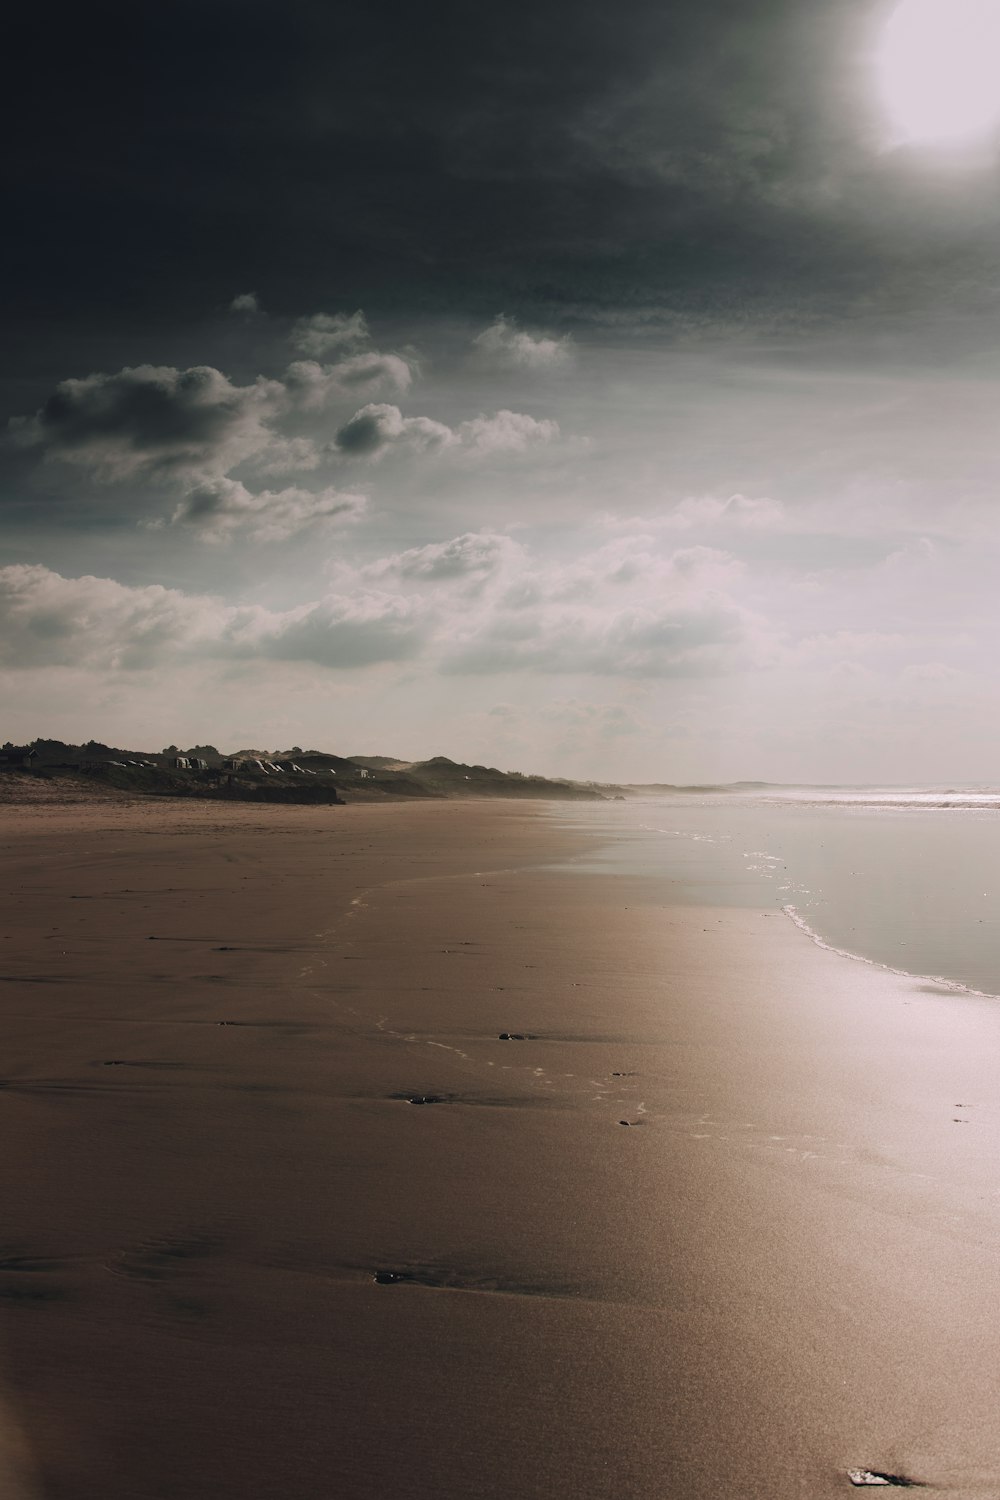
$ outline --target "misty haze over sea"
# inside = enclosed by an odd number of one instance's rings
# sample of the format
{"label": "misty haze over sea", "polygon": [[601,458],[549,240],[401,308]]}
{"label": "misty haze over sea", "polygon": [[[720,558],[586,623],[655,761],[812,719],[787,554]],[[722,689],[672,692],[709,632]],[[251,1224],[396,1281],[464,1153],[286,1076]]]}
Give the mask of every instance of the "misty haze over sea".
{"label": "misty haze over sea", "polygon": [[870,962],[1000,997],[1000,788],[769,788],[751,792],[683,794],[560,810],[557,815],[608,840],[577,868],[654,877],[664,901],[722,906],[758,906],[784,912],[827,945]]}

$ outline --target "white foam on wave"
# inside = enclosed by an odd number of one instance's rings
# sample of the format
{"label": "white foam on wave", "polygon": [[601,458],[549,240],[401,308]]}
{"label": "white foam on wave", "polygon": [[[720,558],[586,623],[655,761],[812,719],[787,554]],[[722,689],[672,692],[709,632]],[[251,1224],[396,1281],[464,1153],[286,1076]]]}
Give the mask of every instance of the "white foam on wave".
{"label": "white foam on wave", "polygon": [[818,947],[842,957],[897,976],[933,984],[953,992],[969,995],[979,998],[1000,999],[998,995],[977,989],[952,979],[935,975],[917,974],[839,947],[827,941],[811,927],[794,905],[786,904],[781,907],[782,912]]}
{"label": "white foam on wave", "polygon": [[889,789],[854,790],[801,789],[795,788],[758,793],[755,799],[763,804],[784,804],[822,806],[854,807],[869,810],[887,809],[954,810],[1000,810],[1000,791]]}

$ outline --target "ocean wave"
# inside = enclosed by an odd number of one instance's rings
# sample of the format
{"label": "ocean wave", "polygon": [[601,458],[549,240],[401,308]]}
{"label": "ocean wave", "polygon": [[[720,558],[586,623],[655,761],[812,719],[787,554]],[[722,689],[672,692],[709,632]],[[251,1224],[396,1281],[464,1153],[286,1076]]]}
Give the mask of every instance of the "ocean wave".
{"label": "ocean wave", "polygon": [[838,792],[823,789],[807,790],[797,789],[758,795],[754,800],[768,805],[832,806],[840,808],[885,809],[890,810],[903,809],[963,811],[1000,810],[1000,791],[968,791],[873,790],[869,791],[854,790]]}
{"label": "ocean wave", "polygon": [[1000,995],[980,990],[944,976],[920,974],[885,963],[837,946],[827,941],[811,927],[794,905],[787,904],[781,907],[782,912],[818,947],[842,957],[900,977],[919,980],[939,986],[952,992],[964,994],[979,998],[1000,999]]}

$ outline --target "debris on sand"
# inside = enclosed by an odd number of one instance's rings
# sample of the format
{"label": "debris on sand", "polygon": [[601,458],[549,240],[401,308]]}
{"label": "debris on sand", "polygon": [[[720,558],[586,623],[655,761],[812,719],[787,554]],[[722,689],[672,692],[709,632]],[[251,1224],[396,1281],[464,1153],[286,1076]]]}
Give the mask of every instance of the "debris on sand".
{"label": "debris on sand", "polygon": [[852,1469],[847,1472],[847,1477],[852,1485],[858,1487],[874,1486],[885,1487],[914,1487],[916,1482],[904,1476],[882,1471],[876,1471],[868,1469]]}

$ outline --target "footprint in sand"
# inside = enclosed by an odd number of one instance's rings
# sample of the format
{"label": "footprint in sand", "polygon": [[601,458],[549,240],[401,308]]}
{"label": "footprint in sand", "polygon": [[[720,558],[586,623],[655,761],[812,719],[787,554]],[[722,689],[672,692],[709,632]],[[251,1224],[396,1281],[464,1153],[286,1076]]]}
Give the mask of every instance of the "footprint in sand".
{"label": "footprint in sand", "polygon": [[179,1274],[193,1261],[199,1261],[214,1254],[218,1248],[218,1241],[214,1236],[196,1233],[188,1235],[167,1233],[162,1235],[153,1236],[122,1249],[107,1269],[139,1281],[158,1282]]}
{"label": "footprint in sand", "polygon": [[67,1289],[53,1279],[51,1273],[60,1269],[61,1262],[54,1258],[28,1254],[0,1252],[0,1302],[16,1304],[34,1304],[64,1300],[69,1294]]}

